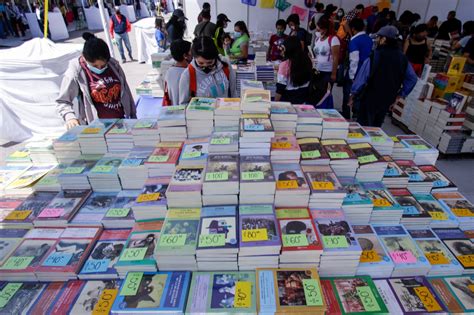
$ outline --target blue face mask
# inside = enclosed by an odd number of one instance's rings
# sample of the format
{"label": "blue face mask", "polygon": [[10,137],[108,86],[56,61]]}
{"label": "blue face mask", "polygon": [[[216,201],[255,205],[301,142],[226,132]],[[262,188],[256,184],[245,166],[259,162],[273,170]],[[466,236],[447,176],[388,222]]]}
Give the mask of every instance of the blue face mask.
{"label": "blue face mask", "polygon": [[238,38],[242,35],[241,32],[234,32],[234,38]]}
{"label": "blue face mask", "polygon": [[104,68],[100,69],[93,66],[87,63],[87,66],[90,71],[94,73],[99,75],[102,74],[107,70],[108,67],[107,64]]}

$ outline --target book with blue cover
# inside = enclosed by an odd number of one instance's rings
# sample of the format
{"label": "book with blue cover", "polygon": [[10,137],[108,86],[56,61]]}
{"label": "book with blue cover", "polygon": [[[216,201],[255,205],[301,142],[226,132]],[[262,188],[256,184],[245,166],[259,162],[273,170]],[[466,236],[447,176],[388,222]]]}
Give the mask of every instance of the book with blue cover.
{"label": "book with blue cover", "polygon": [[456,258],[460,263],[464,269],[463,274],[470,274],[474,273],[474,246],[470,239],[466,237],[465,233],[461,230],[457,228],[437,228],[433,230],[438,237],[446,246]]}
{"label": "book with blue cover", "polygon": [[[216,251],[220,252],[237,253],[239,248],[238,227],[237,211],[235,206],[217,206],[213,207],[203,207],[201,211],[200,228],[198,239],[197,253],[211,252]],[[205,242],[198,241],[201,239],[208,238],[207,234],[208,236],[223,235],[224,240],[223,245],[215,246],[207,246]]]}
{"label": "book with blue cover", "polygon": [[76,225],[93,225],[97,226],[101,221],[112,206],[116,199],[118,193],[100,193],[94,192],[87,200],[76,214],[70,223]]}
{"label": "book with blue cover", "polygon": [[373,204],[367,193],[360,182],[356,178],[350,177],[339,177],[339,181],[347,194],[343,201],[343,206],[366,206],[372,208]]}
{"label": "book with blue cover", "polygon": [[440,228],[458,227],[459,223],[456,217],[447,209],[442,206],[439,201],[434,198],[431,194],[413,194],[416,200],[420,205],[432,218],[431,222],[430,227],[435,228],[435,227]]}
{"label": "book with blue cover", "polygon": [[119,273],[119,275],[122,279],[123,271],[156,271],[156,261],[154,256],[154,252],[160,236],[160,231],[156,230],[151,230],[147,231],[135,231],[130,234],[124,248],[121,253],[118,261],[115,266]]}
{"label": "book with blue cover", "polygon": [[205,165],[206,163],[209,152],[209,143],[210,139],[207,137],[205,138],[201,138],[189,139],[185,141],[184,145],[179,158],[179,165]]}

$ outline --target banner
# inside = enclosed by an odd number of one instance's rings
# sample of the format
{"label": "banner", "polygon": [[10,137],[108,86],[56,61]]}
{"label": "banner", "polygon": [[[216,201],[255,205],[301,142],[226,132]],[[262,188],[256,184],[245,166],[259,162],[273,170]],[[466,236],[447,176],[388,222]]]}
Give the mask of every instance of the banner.
{"label": "banner", "polygon": [[272,9],[275,7],[275,0],[261,0],[260,2],[260,6],[261,8]]}
{"label": "banner", "polygon": [[300,22],[302,22],[306,20],[306,15],[307,17],[308,10],[295,5],[292,6],[291,14],[298,14],[299,18],[300,18]]}
{"label": "banner", "polygon": [[241,3],[244,4],[252,6],[256,6],[256,4],[257,0],[241,0]]}
{"label": "banner", "polygon": [[275,3],[275,8],[282,12],[289,8],[292,5],[285,0],[277,0],[276,5]]}

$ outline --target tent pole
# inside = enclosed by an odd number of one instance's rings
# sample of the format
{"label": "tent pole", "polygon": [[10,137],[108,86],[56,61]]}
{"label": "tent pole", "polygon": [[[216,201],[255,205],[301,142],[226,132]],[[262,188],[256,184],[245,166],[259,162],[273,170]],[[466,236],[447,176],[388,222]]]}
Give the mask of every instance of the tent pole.
{"label": "tent pole", "polygon": [[106,41],[109,47],[110,53],[112,58],[115,58],[114,49],[110,35],[108,30],[107,23],[105,16],[104,0],[98,0],[99,12],[100,12],[101,20],[105,35]]}
{"label": "tent pole", "polygon": [[45,0],[44,5],[44,28],[43,30],[44,38],[47,38],[48,34],[48,22],[49,4],[49,0]]}

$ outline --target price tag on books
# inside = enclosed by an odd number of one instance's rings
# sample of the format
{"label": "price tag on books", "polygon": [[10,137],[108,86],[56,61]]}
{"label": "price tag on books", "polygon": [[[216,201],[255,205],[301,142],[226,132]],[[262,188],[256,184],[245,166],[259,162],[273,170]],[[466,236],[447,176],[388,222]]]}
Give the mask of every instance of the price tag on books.
{"label": "price tag on books", "polygon": [[154,125],[153,124],[152,122],[142,121],[140,121],[136,123],[133,127],[133,128],[137,129],[150,128]]}
{"label": "price tag on books", "polygon": [[220,247],[225,246],[226,243],[225,234],[208,234],[204,235],[200,235],[199,238],[199,242],[198,246],[201,247]]}
{"label": "price tag on books", "polygon": [[283,246],[288,247],[292,247],[306,246],[310,245],[305,234],[283,234],[282,237]]}
{"label": "price tag on books", "polygon": [[363,134],[361,133],[357,133],[358,132],[354,133],[348,133],[348,138],[362,138],[363,136]]}
{"label": "price tag on books", "polygon": [[136,295],[143,277],[143,272],[128,272],[127,276],[120,292],[120,295],[125,296],[132,296]]}
{"label": "price tag on books", "polygon": [[278,180],[276,184],[277,185],[277,189],[296,189],[298,188],[298,184],[297,180]]}
{"label": "price tag on books", "polygon": [[119,128],[114,128],[112,129],[107,133],[112,134],[123,134],[127,133],[127,129]]}
{"label": "price tag on books", "polygon": [[244,130],[247,131],[264,131],[264,126],[260,124],[252,124],[250,125],[244,125]]}
{"label": "price tag on books", "polygon": [[109,262],[110,264],[110,259],[93,259],[89,258],[86,262],[81,272],[82,273],[100,273],[105,272],[108,270]]}
{"label": "price tag on books", "polygon": [[165,107],[167,111],[172,111],[183,110],[187,107],[184,105],[179,105],[175,106],[169,106]]}
{"label": "price tag on books", "polygon": [[380,198],[376,198],[378,199],[373,199],[372,202],[375,207],[389,207],[393,205],[388,201],[388,200]]}
{"label": "price tag on books", "polygon": [[304,279],[302,280],[303,284],[304,293],[305,295],[306,305],[311,306],[322,306],[323,304],[323,298],[321,292],[320,286],[317,280],[315,279]]}
{"label": "price tag on books", "polygon": [[105,216],[106,217],[120,218],[125,217],[129,214],[130,210],[130,208],[112,208],[108,210]]}
{"label": "price tag on books", "polygon": [[453,208],[451,209],[453,213],[453,214],[459,217],[470,217],[474,216],[474,214],[467,208]]}
{"label": "price tag on books", "polygon": [[268,236],[267,229],[263,228],[259,229],[255,229],[243,230],[242,233],[242,241],[245,242],[263,241],[267,241],[268,240]]}
{"label": "price tag on books", "polygon": [[19,270],[27,268],[34,258],[34,256],[12,256],[14,257],[9,257],[7,261],[4,264],[1,269],[15,270]]}
{"label": "price tag on books", "polygon": [[356,289],[358,295],[364,307],[365,311],[370,312],[375,312],[380,311],[380,307],[370,287],[368,286],[357,286]]}
{"label": "price tag on books", "polygon": [[399,139],[395,136],[391,136],[390,138],[395,142],[399,142]]}
{"label": "price tag on books", "polygon": [[19,220],[21,221],[26,219],[32,212],[32,210],[17,210],[10,212],[5,218],[5,220]]}
{"label": "price tag on books", "polygon": [[260,96],[252,96],[245,98],[244,102],[245,101],[246,102],[257,102],[262,100],[262,97]]}
{"label": "price tag on books", "polygon": [[360,262],[363,263],[379,262],[382,260],[376,250],[364,250],[361,254],[360,258]]}
{"label": "price tag on books", "polygon": [[49,177],[45,177],[41,179],[38,183],[40,185],[53,185],[58,183],[58,181],[57,177],[52,177],[53,176]]}
{"label": "price tag on books", "polygon": [[84,171],[85,167],[66,167],[68,168],[64,169],[63,174],[80,174]]}
{"label": "price tag on books", "polygon": [[10,157],[15,158],[24,158],[28,157],[29,153],[30,152],[20,151],[16,151],[10,155]]}
{"label": "price tag on books", "polygon": [[169,157],[168,155],[153,155],[149,157],[148,161],[151,162],[164,162],[168,161]]}
{"label": "price tag on books", "polygon": [[6,306],[11,299],[21,287],[23,283],[9,283],[5,285],[5,286],[0,292],[0,308],[2,308]]}
{"label": "price tag on books", "polygon": [[164,234],[160,236],[160,246],[168,247],[179,246],[184,246],[186,241],[187,235],[188,234]]}
{"label": "price tag on books", "polygon": [[100,132],[101,128],[94,128],[88,127],[90,128],[85,128],[82,132],[82,134],[98,134]]}
{"label": "price tag on books", "polygon": [[398,176],[400,175],[397,169],[395,168],[387,168],[384,173],[384,176]]}
{"label": "price tag on books", "polygon": [[143,260],[145,256],[148,249],[148,247],[143,247],[141,248],[128,248],[124,250],[122,255],[120,258],[121,261],[139,261]]}
{"label": "price tag on books", "polygon": [[252,293],[251,286],[251,282],[245,281],[237,281],[235,286],[234,307],[235,308],[250,308],[251,306],[252,298],[251,291]]}
{"label": "price tag on books", "polygon": [[322,237],[323,243],[325,248],[346,248],[349,246],[346,237],[342,235],[332,235],[330,236],[324,236]]}
{"label": "price tag on books", "polygon": [[378,161],[378,159],[372,154],[373,155],[369,155],[358,157],[358,161],[362,164],[374,162]]}
{"label": "price tag on books", "polygon": [[188,159],[197,158],[201,156],[201,152],[200,151],[196,151],[194,152],[189,152],[183,153],[182,159],[183,158],[184,159]]}
{"label": "price tag on books", "polygon": [[310,159],[317,158],[321,157],[321,154],[319,150],[315,150],[311,151],[302,151],[301,154],[302,158],[305,159]]}
{"label": "price tag on books", "polygon": [[248,172],[242,172],[242,179],[245,180],[263,180],[264,178],[264,172],[262,171],[252,171]]}
{"label": "price tag on books", "polygon": [[428,211],[429,215],[431,216],[433,220],[448,220],[448,216],[443,212],[433,211]]}
{"label": "price tag on books", "polygon": [[459,255],[461,256],[456,256],[463,266],[464,267],[474,267],[474,255]]}
{"label": "price tag on books", "polygon": [[62,216],[64,212],[64,208],[44,208],[38,216],[38,218],[58,218]]}
{"label": "price tag on books", "polygon": [[273,142],[271,145],[272,149],[288,149],[292,146],[290,142]]}
{"label": "price tag on books", "polygon": [[223,145],[230,144],[231,140],[229,137],[222,137],[220,138],[212,138],[210,142],[210,144],[215,145]]}
{"label": "price tag on books", "polygon": [[113,170],[113,166],[109,165],[98,165],[94,167],[93,167],[91,171],[93,173],[108,173],[112,171]]}
{"label": "price tag on books", "polygon": [[72,253],[52,252],[43,263],[42,266],[53,267],[63,267],[67,265],[71,259],[73,255]]}
{"label": "price tag on books", "polygon": [[331,159],[340,159],[349,158],[349,156],[347,152],[329,152],[329,155]]}
{"label": "price tag on books", "polygon": [[228,179],[228,172],[224,171],[225,172],[214,172],[206,173],[206,178],[205,176],[206,181],[227,181]]}
{"label": "price tag on books", "polygon": [[418,262],[417,261],[417,258],[409,251],[394,251],[389,253],[392,259],[395,264],[414,263]]}
{"label": "price tag on books", "polygon": [[429,290],[428,288],[424,286],[419,286],[421,287],[415,287],[414,290],[416,294],[420,299],[424,306],[428,312],[433,312],[442,311],[441,307]]}
{"label": "price tag on books", "polygon": [[443,252],[425,252],[425,255],[431,265],[450,264],[450,260],[445,256]]}
{"label": "price tag on books", "polygon": [[109,313],[113,305],[115,299],[118,293],[118,289],[104,289],[101,295],[99,300],[95,305],[92,312],[92,315],[110,314]]}
{"label": "price tag on books", "polygon": [[328,182],[324,181],[325,182],[317,181],[313,181],[312,184],[312,188],[315,190],[334,190],[335,188],[333,183],[332,182]]}
{"label": "price tag on books", "polygon": [[416,150],[425,150],[430,149],[425,145],[411,145],[411,149],[412,148]]}
{"label": "price tag on books", "polygon": [[374,136],[376,137],[371,137],[371,141],[375,143],[383,143],[385,142],[385,138],[380,136]]}
{"label": "price tag on books", "polygon": [[160,199],[160,193],[152,193],[150,194],[141,194],[138,196],[136,201],[139,203],[144,202],[156,201]]}
{"label": "price tag on books", "polygon": [[474,285],[468,285],[468,287],[473,293],[474,291]]}

